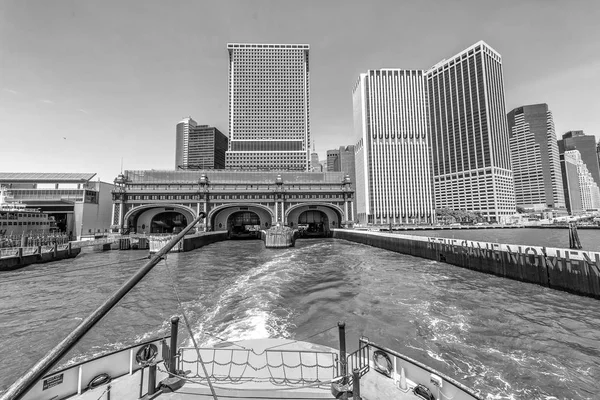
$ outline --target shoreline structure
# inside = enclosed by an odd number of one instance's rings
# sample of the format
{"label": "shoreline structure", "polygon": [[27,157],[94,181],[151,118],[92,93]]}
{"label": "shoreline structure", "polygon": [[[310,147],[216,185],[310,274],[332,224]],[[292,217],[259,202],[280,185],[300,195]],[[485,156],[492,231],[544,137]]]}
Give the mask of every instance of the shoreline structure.
{"label": "shoreline structure", "polygon": [[600,253],[596,252],[537,246],[504,244],[469,240],[407,235],[395,233],[333,229],[333,237],[418,257],[434,260],[477,271],[569,292],[575,294],[600,299]]}
{"label": "shoreline structure", "polygon": [[[451,264],[456,266],[515,280],[531,283],[588,297],[600,299],[600,252],[597,252],[538,246],[507,244],[460,239],[420,236],[405,234],[343,229],[332,229],[333,238],[346,240],[400,253]],[[45,262],[77,256],[82,249],[75,248],[60,250],[54,250],[43,257],[39,254],[23,255],[19,261],[19,256],[5,257],[0,260],[0,270],[14,270],[33,263]],[[211,243],[228,239],[226,232],[208,232],[183,238],[179,251],[185,252],[193,250]],[[113,243],[106,243],[95,247],[106,250],[113,249],[130,249],[129,239],[121,238]]]}

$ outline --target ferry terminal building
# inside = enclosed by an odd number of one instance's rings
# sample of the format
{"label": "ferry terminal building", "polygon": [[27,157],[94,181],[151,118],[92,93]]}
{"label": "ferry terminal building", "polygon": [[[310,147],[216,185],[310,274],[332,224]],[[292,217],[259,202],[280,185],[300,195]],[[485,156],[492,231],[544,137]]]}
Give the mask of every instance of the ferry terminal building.
{"label": "ferry terminal building", "polygon": [[[107,234],[110,228],[112,203],[111,193],[113,188],[113,184],[96,180],[96,173],[46,173],[10,172],[0,172],[0,186],[4,187],[13,200],[37,209],[55,220],[58,230],[70,235],[74,238],[91,237]],[[24,221],[28,227],[19,229],[34,232],[40,227],[32,224],[35,221]],[[12,226],[3,226],[0,230],[6,230],[10,234]]]}
{"label": "ferry terminal building", "polygon": [[112,222],[111,227],[114,232],[147,233],[176,233],[195,219],[201,211],[208,216],[196,228],[201,231],[227,231],[240,233],[249,229],[266,229],[277,224],[326,233],[331,229],[354,221],[353,211],[354,189],[349,176],[343,172],[297,172],[212,170],[190,171],[129,170],[120,175],[114,180]]}

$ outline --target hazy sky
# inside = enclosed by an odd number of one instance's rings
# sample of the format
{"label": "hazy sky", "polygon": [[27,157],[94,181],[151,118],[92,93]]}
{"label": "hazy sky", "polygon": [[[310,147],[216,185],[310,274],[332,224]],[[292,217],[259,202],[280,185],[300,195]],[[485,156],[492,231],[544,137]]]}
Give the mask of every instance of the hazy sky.
{"label": "hazy sky", "polygon": [[600,136],[600,1],[533,0],[343,1],[332,0],[154,1],[61,1],[0,0],[0,171],[47,172],[96,172],[102,180],[111,182],[119,172],[121,156],[126,169],[173,169],[175,154],[175,125],[182,117],[191,116],[199,123],[213,125],[227,134],[227,42],[308,43],[311,47],[311,132],[322,159],[326,150],[352,143],[352,88],[359,74],[369,69],[388,68],[425,69],[482,39],[503,56],[507,111],[524,104],[548,103],[554,115],[557,134],[577,129]]}

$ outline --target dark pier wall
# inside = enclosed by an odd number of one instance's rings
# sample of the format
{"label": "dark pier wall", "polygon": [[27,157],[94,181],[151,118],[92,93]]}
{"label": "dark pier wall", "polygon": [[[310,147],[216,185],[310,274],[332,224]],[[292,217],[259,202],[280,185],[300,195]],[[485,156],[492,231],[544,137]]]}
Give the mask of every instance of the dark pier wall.
{"label": "dark pier wall", "polygon": [[45,263],[70,258],[74,258],[81,252],[81,248],[73,248],[71,249],[67,249],[47,252],[25,255],[21,257],[17,256],[5,257],[0,258],[0,271],[7,271],[19,269],[32,264]]}
{"label": "dark pier wall", "polygon": [[186,252],[191,251],[215,242],[223,241],[228,239],[228,234],[226,230],[221,232],[207,232],[197,236],[184,237],[183,242],[183,246],[182,251]]}
{"label": "dark pier wall", "polygon": [[531,246],[510,245],[455,239],[433,238],[375,232],[334,229],[333,237],[364,244],[396,252],[438,261],[481,272],[558,289],[585,296],[600,298],[600,253]]}

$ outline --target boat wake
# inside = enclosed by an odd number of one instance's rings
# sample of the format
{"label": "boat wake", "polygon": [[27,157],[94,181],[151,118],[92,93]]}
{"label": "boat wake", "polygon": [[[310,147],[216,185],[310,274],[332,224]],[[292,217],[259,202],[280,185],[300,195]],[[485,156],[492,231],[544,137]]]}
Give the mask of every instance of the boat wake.
{"label": "boat wake", "polygon": [[[202,314],[194,329],[196,342],[204,346],[210,346],[222,340],[233,341],[274,337],[286,338],[290,336],[293,328],[291,322],[293,311],[285,306],[281,295],[282,289],[293,282],[297,275],[302,273],[302,268],[293,267],[298,254],[291,249],[280,253],[269,261],[263,263],[247,271],[233,280],[228,281],[212,307],[207,308]],[[188,345],[192,345],[191,338]],[[197,304],[191,307],[196,308]]]}

